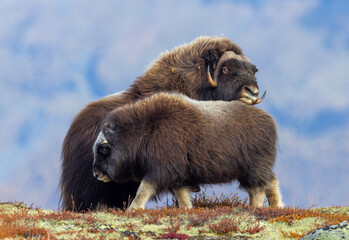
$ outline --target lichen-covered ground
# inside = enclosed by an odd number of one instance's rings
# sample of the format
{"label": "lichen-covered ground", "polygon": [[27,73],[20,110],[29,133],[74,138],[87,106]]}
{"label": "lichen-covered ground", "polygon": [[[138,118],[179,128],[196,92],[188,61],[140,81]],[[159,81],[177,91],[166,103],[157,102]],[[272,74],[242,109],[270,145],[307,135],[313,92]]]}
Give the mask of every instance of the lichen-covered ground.
{"label": "lichen-covered ground", "polygon": [[77,213],[73,212],[45,210],[26,205],[22,203],[0,203],[0,239],[103,239],[269,239],[298,239],[312,231],[323,227],[341,223],[349,218],[349,206],[339,207],[304,209],[289,207],[281,209],[275,209],[267,207],[259,208],[251,208],[246,205],[246,201],[242,201],[236,196],[209,197],[202,195],[194,199],[194,210],[185,210],[171,207],[133,211],[109,210],[94,212]]}

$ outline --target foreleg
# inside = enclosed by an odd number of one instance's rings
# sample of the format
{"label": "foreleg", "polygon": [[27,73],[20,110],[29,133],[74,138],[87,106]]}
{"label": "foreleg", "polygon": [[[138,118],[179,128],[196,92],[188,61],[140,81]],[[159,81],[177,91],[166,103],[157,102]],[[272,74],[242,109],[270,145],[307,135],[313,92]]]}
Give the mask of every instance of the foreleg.
{"label": "foreleg", "polygon": [[146,204],[149,200],[151,198],[155,196],[156,195],[156,191],[154,185],[143,179],[137,191],[136,195],[129,208],[130,209],[144,209]]}

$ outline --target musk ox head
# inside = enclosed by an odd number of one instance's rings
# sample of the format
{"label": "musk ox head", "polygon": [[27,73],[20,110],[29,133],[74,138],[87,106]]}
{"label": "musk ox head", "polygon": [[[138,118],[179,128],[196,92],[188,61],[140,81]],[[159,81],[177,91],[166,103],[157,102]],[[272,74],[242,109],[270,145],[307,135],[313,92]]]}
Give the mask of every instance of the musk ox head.
{"label": "musk ox head", "polygon": [[208,65],[207,70],[207,76],[208,82],[211,88],[213,99],[220,99],[229,101],[234,100],[240,100],[248,104],[257,104],[264,100],[265,94],[258,100],[259,90],[256,79],[255,74],[258,70],[255,65],[251,64],[249,59],[244,54],[237,54],[232,51],[227,51],[220,57],[218,61]]}
{"label": "musk ox head", "polygon": [[108,182],[113,180],[117,182],[127,182],[132,180],[131,163],[130,165],[129,158],[130,158],[124,150],[127,145],[132,143],[127,142],[125,138],[121,139],[115,139],[115,131],[118,131],[117,126],[112,123],[105,123],[103,129],[99,134],[94,144],[93,149],[94,156],[93,167],[93,175],[99,180],[104,182]]}
{"label": "musk ox head", "polygon": [[239,46],[233,43],[227,37],[199,37],[190,43],[175,48],[171,51],[163,53],[152,65],[133,87],[135,95],[147,96],[159,91],[176,92],[182,93],[193,99],[200,100],[222,100],[226,101],[237,100],[241,100],[249,104],[254,104],[259,103],[258,99],[259,93],[258,86],[255,75],[257,69],[243,53]]}

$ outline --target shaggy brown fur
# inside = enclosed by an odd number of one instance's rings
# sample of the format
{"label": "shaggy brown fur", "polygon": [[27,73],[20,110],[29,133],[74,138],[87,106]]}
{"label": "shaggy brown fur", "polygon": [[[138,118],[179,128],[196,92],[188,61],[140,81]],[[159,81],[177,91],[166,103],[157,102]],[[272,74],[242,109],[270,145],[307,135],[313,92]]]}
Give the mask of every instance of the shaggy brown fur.
{"label": "shaggy brown fur", "polygon": [[[278,188],[275,184],[276,178],[272,170],[275,162],[277,138],[277,129],[272,117],[262,110],[238,101],[225,102],[221,101],[197,101],[179,94],[170,94],[160,93],[116,109],[106,117],[103,129],[95,143],[94,150],[95,155],[94,166],[94,174],[99,180],[122,182],[134,181],[142,183],[131,207],[136,208],[143,208],[148,199],[158,193],[171,189],[178,189],[185,193],[184,187],[202,184],[226,183],[237,179],[241,187],[249,193],[251,205],[258,207],[262,205],[266,192],[270,203],[275,207],[281,207],[282,203]],[[177,199],[180,205],[187,197],[183,199]],[[183,207],[192,207],[184,202]]]}
{"label": "shaggy brown fur", "polygon": [[[231,71],[227,73],[221,73],[221,68],[215,67],[223,53],[231,50],[240,56],[244,57],[240,48],[225,37],[201,37],[188,44],[180,46],[169,52],[163,53],[144,75],[138,78],[129,89],[120,94],[103,98],[88,105],[76,116],[64,140],[62,151],[62,159],[60,183],[62,208],[66,210],[79,210],[94,209],[101,205],[104,206],[122,208],[129,199],[134,197],[140,183],[135,182],[121,183],[110,182],[104,183],[97,181],[92,175],[93,154],[92,150],[93,144],[100,130],[101,122],[109,112],[118,107],[159,91],[178,92],[183,93],[194,99],[205,100],[231,100],[240,98],[243,86],[249,85],[257,87],[257,83],[254,75],[257,70],[254,65],[246,61],[240,61],[233,59],[224,63]],[[207,78],[207,66],[210,66],[212,76],[218,71],[218,85],[215,89],[209,85]]]}

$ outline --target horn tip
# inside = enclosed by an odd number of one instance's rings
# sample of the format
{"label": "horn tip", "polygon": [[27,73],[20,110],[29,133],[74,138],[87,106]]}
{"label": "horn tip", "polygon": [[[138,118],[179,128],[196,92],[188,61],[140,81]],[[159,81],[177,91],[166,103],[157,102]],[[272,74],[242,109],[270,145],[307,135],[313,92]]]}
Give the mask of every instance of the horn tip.
{"label": "horn tip", "polygon": [[207,73],[208,81],[210,85],[212,88],[216,88],[217,86],[217,82],[213,80],[211,75],[210,72],[210,66],[208,65],[207,69]]}

